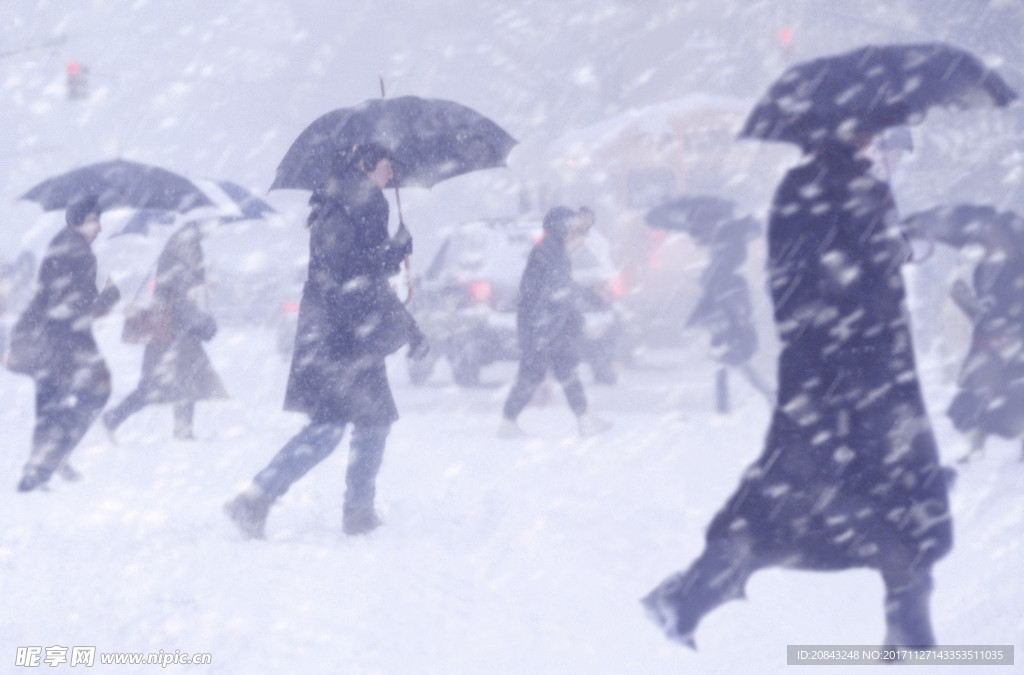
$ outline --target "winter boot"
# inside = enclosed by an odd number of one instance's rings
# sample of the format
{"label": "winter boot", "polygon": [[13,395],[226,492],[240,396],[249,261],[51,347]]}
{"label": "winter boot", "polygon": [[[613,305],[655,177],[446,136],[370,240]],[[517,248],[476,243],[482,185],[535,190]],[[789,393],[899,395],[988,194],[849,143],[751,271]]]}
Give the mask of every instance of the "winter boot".
{"label": "winter boot", "polygon": [[379,515],[373,508],[366,509],[345,510],[343,516],[343,532],[349,536],[354,536],[367,534],[380,527],[383,523]]}
{"label": "winter boot", "polygon": [[743,589],[749,575],[741,559],[731,561],[724,555],[725,547],[710,543],[708,547],[686,572],[679,573],[668,578],[641,601],[648,615],[670,638],[696,650],[694,633],[699,623],[706,614],[727,601],[745,597]]}
{"label": "winter boot", "polygon": [[526,435],[525,434],[514,419],[504,418],[503,419],[497,431],[497,435],[499,438],[508,439],[520,438]]}
{"label": "winter boot", "polygon": [[586,413],[577,417],[580,436],[585,437],[595,436],[603,433],[609,430],[613,425],[609,422],[600,418],[596,418]]}
{"label": "winter boot", "polygon": [[81,474],[71,466],[69,462],[65,460],[57,468],[56,472],[60,477],[66,481],[72,482],[80,480]]}
{"label": "winter boot", "polygon": [[238,495],[235,499],[225,504],[224,511],[236,526],[244,537],[248,539],[265,539],[265,522],[272,504],[274,500],[263,493],[258,487],[252,486]]}
{"label": "winter boot", "polygon": [[38,488],[45,488],[47,482],[49,477],[44,470],[39,467],[26,467],[22,477],[17,486],[18,492],[29,492]]}
{"label": "winter boot", "polygon": [[897,587],[888,580],[885,602],[885,611],[887,630],[884,645],[896,647],[931,647],[935,642],[930,620],[930,594],[933,587],[929,571],[915,573],[907,584]]}

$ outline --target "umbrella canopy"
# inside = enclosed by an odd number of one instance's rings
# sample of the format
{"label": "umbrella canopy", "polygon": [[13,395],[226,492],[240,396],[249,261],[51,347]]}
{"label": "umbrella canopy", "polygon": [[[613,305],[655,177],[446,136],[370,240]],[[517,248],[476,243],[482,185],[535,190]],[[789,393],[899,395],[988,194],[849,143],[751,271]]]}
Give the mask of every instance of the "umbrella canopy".
{"label": "umbrella canopy", "polygon": [[212,180],[211,182],[225,195],[231,200],[231,207],[239,211],[237,215],[231,214],[221,215],[218,220],[222,223],[261,219],[267,214],[277,212],[271,205],[245,188],[231,181],[225,180]]}
{"label": "umbrella canopy", "polygon": [[395,176],[390,185],[430,187],[445,179],[475,170],[505,166],[506,157],[517,141],[494,122],[472,109],[452,101],[405,96],[396,98],[369,100],[353,108],[338,109],[325,114],[310,124],[293,143],[277,168],[276,178],[270,189],[294,189],[317,190],[324,186],[329,178],[344,168],[353,149],[362,144],[378,142],[392,153]]}
{"label": "umbrella canopy", "polygon": [[112,237],[123,235],[132,234],[147,235],[150,230],[150,226],[154,224],[163,225],[169,225],[175,223],[175,214],[170,211],[158,209],[141,209],[132,215],[132,216],[118,232],[110,235]]}
{"label": "umbrella canopy", "polygon": [[39,202],[45,211],[62,209],[81,198],[91,195],[97,196],[102,209],[121,207],[141,209],[159,209],[183,212],[202,206],[213,206],[213,202],[189,179],[164,169],[139,163],[119,159],[81,167],[46,180],[29,190],[20,199]]}
{"label": "umbrella canopy", "polygon": [[979,243],[996,231],[1006,234],[1011,241],[1024,242],[1024,219],[1013,211],[999,211],[992,206],[973,204],[957,204],[959,205],[937,207],[913,213],[902,220],[910,236],[929,239],[954,247],[961,247],[974,243]]}
{"label": "umbrella canopy", "polygon": [[942,43],[870,46],[838,55],[797,64],[786,70],[752,111],[740,133],[742,137],[795,143],[806,149],[829,139],[848,137],[860,133],[876,134],[889,127],[918,123],[932,106],[942,106],[962,109],[985,106],[1005,106],[1018,96],[1001,78],[968,52]]}
{"label": "umbrella canopy", "polygon": [[707,243],[715,229],[722,224],[733,219],[736,205],[733,201],[710,195],[684,195],[672,199],[653,208],[646,214],[645,221],[652,228],[684,232],[689,234],[702,243]]}

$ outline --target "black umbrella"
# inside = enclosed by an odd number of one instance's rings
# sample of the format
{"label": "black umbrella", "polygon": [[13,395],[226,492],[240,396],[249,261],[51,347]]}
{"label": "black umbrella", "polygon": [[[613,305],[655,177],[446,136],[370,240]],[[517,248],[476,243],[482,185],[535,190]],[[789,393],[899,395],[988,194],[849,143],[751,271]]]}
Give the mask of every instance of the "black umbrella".
{"label": "black umbrella", "polygon": [[991,105],[1004,106],[1018,97],[1001,78],[968,52],[942,43],[870,46],[834,56],[821,58],[792,66],[776,81],[748,117],[740,136],[795,143],[805,148],[814,146],[826,139],[861,133],[875,134],[889,127],[918,123],[932,106],[944,106],[961,109]]}
{"label": "black umbrella", "polygon": [[960,204],[951,206],[941,206],[913,213],[902,220],[910,236],[936,241],[954,247],[961,247],[973,243],[978,243],[991,232],[998,230],[1008,235],[1012,241],[1024,242],[1024,219],[1013,211],[999,211],[992,206],[973,204]]}
{"label": "black umbrella", "polygon": [[684,232],[689,234],[702,243],[708,243],[713,233],[720,225],[733,219],[736,205],[733,201],[709,195],[685,195],[674,198],[651,209],[646,215],[645,219],[648,225],[653,228]]}
{"label": "black umbrella", "polygon": [[220,190],[231,199],[234,205],[240,213],[239,215],[224,215],[219,217],[220,223],[237,222],[235,221],[262,219],[267,213],[276,213],[275,209],[264,200],[258,197],[245,188],[233,182],[224,180],[213,181]]}
{"label": "black umbrella", "polygon": [[296,139],[277,168],[276,178],[270,189],[293,189],[318,190],[347,163],[347,157],[356,146],[371,142],[379,143],[392,153],[395,176],[391,185],[430,187],[445,179],[475,170],[505,166],[506,157],[517,141],[491,120],[470,108],[451,101],[404,96],[369,100],[355,107],[331,111],[312,122]]}
{"label": "black umbrella", "polygon": [[19,199],[39,202],[45,211],[62,209],[85,196],[96,195],[103,209],[119,207],[142,209],[159,209],[183,212],[202,206],[213,206],[213,202],[194,184],[187,178],[163,169],[139,163],[119,159],[81,167],[46,180],[32,188]]}

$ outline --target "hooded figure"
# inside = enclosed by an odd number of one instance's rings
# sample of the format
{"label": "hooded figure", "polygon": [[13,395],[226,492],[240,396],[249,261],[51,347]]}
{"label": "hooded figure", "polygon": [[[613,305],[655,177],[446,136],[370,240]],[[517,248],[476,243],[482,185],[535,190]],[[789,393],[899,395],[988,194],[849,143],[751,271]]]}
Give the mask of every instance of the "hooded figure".
{"label": "hooded figure", "polygon": [[111,387],[110,372],[101,356],[92,332],[92,321],[107,314],[120,297],[118,289],[109,282],[101,293],[96,286],[97,260],[90,246],[101,230],[100,220],[101,210],[96,197],[88,197],[72,203],[66,210],[66,226],[51,241],[40,265],[37,289],[30,303],[13,329],[8,369],[32,376],[36,386],[36,422],[33,434],[31,455],[18,486],[19,491],[30,491],[45,484],[58,468],[65,477],[72,478],[75,474],[66,461],[109,398]]}
{"label": "hooded figure", "polygon": [[692,646],[696,625],[706,613],[727,600],[740,597],[749,574],[768,565],[825,571],[864,567],[880,570],[885,584],[886,645],[932,645],[934,641],[930,620],[931,566],[951,549],[952,535],[946,483],[918,381],[900,269],[907,252],[892,219],[894,204],[889,187],[872,176],[869,162],[858,158],[856,146],[830,141],[815,149],[806,163],[789,171],[775,195],[768,232],[770,287],[781,346],[778,399],[762,455],[746,470],[737,489],[709,524],[704,551],[688,570],[670,577],[643,600],[648,611],[670,636]]}
{"label": "hooded figure", "polygon": [[572,276],[569,248],[575,244],[575,238],[584,236],[589,228],[591,212],[587,209],[582,214],[564,206],[556,206],[546,214],[543,221],[543,238],[531,251],[520,282],[517,311],[517,327],[520,355],[520,363],[516,380],[503,407],[503,421],[498,434],[503,437],[514,437],[522,434],[516,424],[516,420],[550,369],[562,387],[571,409],[577,417],[581,434],[588,435],[607,430],[608,423],[587,415],[587,402],[577,370],[580,359],[579,351],[584,319],[579,303],[579,290]]}
{"label": "hooded figure", "polygon": [[335,180],[311,197],[309,268],[300,306],[295,344],[285,398],[285,409],[308,414],[311,423],[290,440],[254,479],[252,485],[224,507],[228,515],[247,538],[262,538],[269,507],[297,480],[336,449],[348,424],[353,423],[350,458],[346,475],[343,531],[350,535],[367,534],[382,523],[374,508],[376,476],[382,461],[386,438],[398,414],[387,378],[384,358],[409,341],[413,351],[424,348],[426,341],[386,280],[398,272],[401,261],[412,252],[412,238],[403,225],[393,239],[388,237],[389,206],[381,190],[393,176],[389,153],[378,145],[358,147],[351,166],[340,172]]}
{"label": "hooded figure", "polygon": [[117,406],[103,414],[102,421],[111,435],[130,416],[150,404],[173,403],[174,437],[183,440],[193,440],[193,419],[195,402],[208,399],[227,398],[227,394],[201,344],[213,338],[217,331],[215,319],[204,309],[205,273],[201,243],[202,234],[198,223],[189,223],[172,235],[158,258],[153,295],[153,310],[158,318],[156,322],[157,329],[147,342],[143,357],[142,374],[138,387]]}
{"label": "hooded figure", "polygon": [[1024,220],[1011,213],[1004,213],[994,222],[986,226],[980,236],[980,241],[986,252],[974,270],[971,288],[961,280],[954,284],[952,295],[957,304],[974,324],[971,345],[958,378],[959,390],[950,405],[947,414],[957,430],[972,435],[972,448],[961,462],[983,453],[986,437],[993,434],[1006,438],[1017,438],[1024,434],[1024,268]]}

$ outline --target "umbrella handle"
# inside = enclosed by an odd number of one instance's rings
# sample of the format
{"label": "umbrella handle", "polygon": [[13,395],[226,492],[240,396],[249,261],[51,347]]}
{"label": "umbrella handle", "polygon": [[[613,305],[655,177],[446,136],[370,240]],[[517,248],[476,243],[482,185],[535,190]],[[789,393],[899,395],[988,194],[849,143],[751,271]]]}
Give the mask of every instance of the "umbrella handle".
{"label": "umbrella handle", "polygon": [[410,257],[406,256],[404,260],[404,265],[406,274],[407,286],[407,296],[404,302],[404,306],[409,306],[413,297],[413,282],[411,270],[411,264]]}

